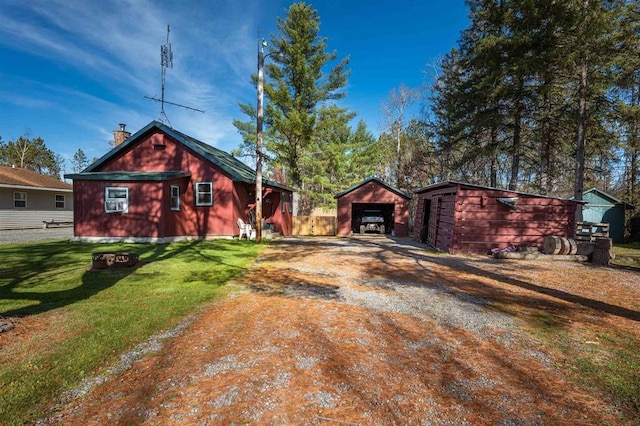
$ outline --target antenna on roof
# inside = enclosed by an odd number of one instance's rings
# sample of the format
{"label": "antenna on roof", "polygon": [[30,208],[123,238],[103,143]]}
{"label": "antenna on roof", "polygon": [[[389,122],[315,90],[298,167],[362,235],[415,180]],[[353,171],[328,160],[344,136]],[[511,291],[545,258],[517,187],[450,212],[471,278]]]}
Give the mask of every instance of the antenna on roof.
{"label": "antenna on roof", "polygon": [[161,100],[154,97],[145,96],[145,98],[156,101],[161,103],[161,110],[159,118],[159,122],[166,123],[171,127],[172,127],[170,122],[165,112],[164,107],[165,104],[176,106],[197,112],[204,113],[205,111],[187,106],[171,102],[165,100],[165,88],[166,72],[167,68],[173,68],[173,54],[169,40],[170,30],[170,25],[167,25],[167,35],[166,44],[161,46],[161,57],[162,79]]}

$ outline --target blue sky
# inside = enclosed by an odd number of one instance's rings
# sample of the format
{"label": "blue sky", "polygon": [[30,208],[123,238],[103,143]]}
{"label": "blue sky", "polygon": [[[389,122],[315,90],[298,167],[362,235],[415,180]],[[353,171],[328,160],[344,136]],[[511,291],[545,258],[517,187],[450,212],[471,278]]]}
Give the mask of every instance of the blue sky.
{"label": "blue sky", "polygon": [[[238,101],[255,103],[256,93],[249,76],[256,71],[257,32],[266,38],[276,31],[277,17],[283,17],[292,1],[236,0],[76,0],[1,0],[0,8],[0,134],[4,141],[13,140],[25,134],[43,137],[48,148],[70,160],[80,147],[90,159],[104,155],[119,123],[126,123],[128,131],[135,132],[160,116],[160,104],[149,100],[144,96],[161,97],[160,46],[166,42],[167,24],[171,26],[170,40],[174,56],[174,68],[167,70],[165,100],[207,111],[203,114],[167,105],[164,110],[174,128],[226,151],[236,148],[241,140],[232,122],[233,118],[247,119],[239,110]],[[321,20],[320,34],[327,38],[328,50],[336,50],[339,59],[349,55],[351,72],[346,97],[341,104],[358,113],[375,135],[383,126],[382,103],[393,89],[400,86],[419,87],[431,78],[429,66],[456,44],[461,32],[468,24],[467,9],[463,0],[371,0],[365,1],[322,0],[311,2]]]}

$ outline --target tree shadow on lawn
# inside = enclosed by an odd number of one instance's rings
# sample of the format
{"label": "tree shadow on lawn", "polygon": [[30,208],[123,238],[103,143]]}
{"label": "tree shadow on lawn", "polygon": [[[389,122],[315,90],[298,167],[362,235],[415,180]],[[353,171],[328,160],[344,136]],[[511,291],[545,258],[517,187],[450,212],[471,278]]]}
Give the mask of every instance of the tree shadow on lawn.
{"label": "tree shadow on lawn", "polygon": [[[600,316],[607,314],[634,321],[640,321],[640,312],[558,289],[540,285],[509,276],[509,269],[516,271],[530,270],[536,271],[545,266],[539,264],[519,263],[515,267],[495,259],[467,258],[437,253],[429,250],[427,246],[411,240],[383,238],[363,238],[335,239],[301,238],[274,244],[285,244],[286,256],[290,263],[302,262],[316,251],[335,249],[340,249],[335,262],[337,268],[340,263],[340,251],[347,255],[359,252],[353,247],[364,248],[363,257],[369,257],[371,261],[367,268],[368,274],[379,279],[372,280],[372,286],[385,286],[386,279],[405,285],[432,288],[455,296],[466,301],[483,305],[491,305],[493,309],[501,310],[514,316],[514,310],[507,310],[506,306],[519,306],[532,321],[542,321],[551,326],[568,326],[579,312],[578,308],[570,305],[579,305]],[[494,265],[498,264],[506,270],[504,274],[483,269],[476,266],[478,262]],[[531,292],[529,294],[493,286],[486,283],[486,279]],[[453,272],[448,276],[444,276],[442,271],[437,272],[431,266],[450,268]],[[282,257],[283,253],[276,252],[261,259],[265,261]],[[341,267],[348,267],[347,263]]]}
{"label": "tree shadow on lawn", "polygon": [[[10,265],[0,266],[0,274],[9,278],[6,283],[0,286],[0,299],[37,302],[28,306],[0,312],[0,316],[9,317],[22,317],[39,314],[87,299],[112,286],[127,277],[146,264],[157,262],[178,256],[185,252],[194,248],[200,241],[170,245],[132,244],[122,245],[104,245],[81,243],[72,243],[64,241],[43,243],[25,246],[21,245],[3,246],[0,250],[0,255],[7,257],[17,257],[21,260]],[[134,268],[113,268],[98,270],[91,270],[92,252],[127,252],[137,254],[141,260]],[[84,269],[79,283],[76,287],[47,291],[29,291],[29,289],[35,290],[51,278],[52,274],[75,274],[79,269]],[[63,283],[59,287],[66,287]]]}

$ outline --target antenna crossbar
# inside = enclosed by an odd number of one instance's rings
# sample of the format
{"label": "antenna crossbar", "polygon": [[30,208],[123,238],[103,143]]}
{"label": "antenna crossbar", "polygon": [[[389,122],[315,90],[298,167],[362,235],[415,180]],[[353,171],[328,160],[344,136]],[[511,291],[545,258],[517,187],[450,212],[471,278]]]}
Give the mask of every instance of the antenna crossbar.
{"label": "antenna crossbar", "polygon": [[164,105],[166,104],[175,106],[198,112],[203,113],[206,111],[171,102],[165,100],[165,91],[166,69],[169,68],[173,69],[173,54],[169,40],[170,30],[170,26],[167,24],[167,33],[166,44],[161,46],[161,65],[162,75],[161,98],[159,99],[153,97],[145,96],[145,98],[162,103],[161,104],[161,108],[159,120],[164,123],[166,121],[171,128],[171,124],[164,110]]}

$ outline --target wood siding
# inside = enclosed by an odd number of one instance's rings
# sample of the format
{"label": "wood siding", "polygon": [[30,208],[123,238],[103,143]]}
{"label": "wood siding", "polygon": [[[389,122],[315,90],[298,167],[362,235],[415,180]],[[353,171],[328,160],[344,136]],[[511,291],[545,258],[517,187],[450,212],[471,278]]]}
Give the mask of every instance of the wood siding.
{"label": "wood siding", "polygon": [[[486,252],[493,248],[504,248],[510,246],[541,246],[544,236],[551,235],[572,238],[574,233],[576,203],[568,200],[530,195],[495,189],[481,189],[472,187],[458,186],[422,192],[419,197],[414,230],[418,236],[424,229],[426,216],[425,207],[425,200],[430,200],[431,213],[428,219],[428,229],[427,243],[435,248],[452,253],[461,252]],[[511,198],[518,197],[514,209],[498,201],[498,198]]]}
{"label": "wood siding", "polygon": [[293,218],[293,235],[300,236],[336,236],[336,224],[337,222],[336,217],[328,216],[297,216]]}
{"label": "wood siding", "polygon": [[[74,203],[72,191],[62,191],[31,189],[22,189],[0,188],[0,230],[18,229],[43,228],[43,221],[69,222],[73,221],[73,207]],[[14,208],[13,199],[13,193],[16,191],[27,193],[27,204],[26,208]],[[56,208],[55,195],[65,195],[65,208]]]}
{"label": "wood siding", "polygon": [[[76,208],[74,215],[74,236],[79,237],[125,237],[148,238],[239,236],[237,218],[248,221],[249,207],[255,201],[248,196],[255,186],[233,181],[228,174],[209,161],[187,147],[156,129],[96,171],[105,172],[143,171],[151,172],[184,171],[190,172],[190,177],[169,179],[164,181],[118,181],[74,180],[74,188]],[[280,208],[281,194],[267,186],[264,190],[268,192],[263,199],[264,217],[276,224],[276,230],[284,235],[291,235],[291,212],[282,214]],[[129,213],[106,213],[104,207],[104,188],[109,186],[127,187],[129,191]],[[213,182],[213,206],[195,206],[195,182]],[[178,186],[180,190],[180,210],[170,210],[170,186]]]}
{"label": "wood siding", "polygon": [[341,196],[337,200],[337,235],[342,236],[347,236],[351,234],[352,214],[352,210],[353,204],[394,204],[394,218],[393,229],[397,237],[406,237],[409,233],[409,200],[395,193],[379,183],[375,181],[371,181]]}

